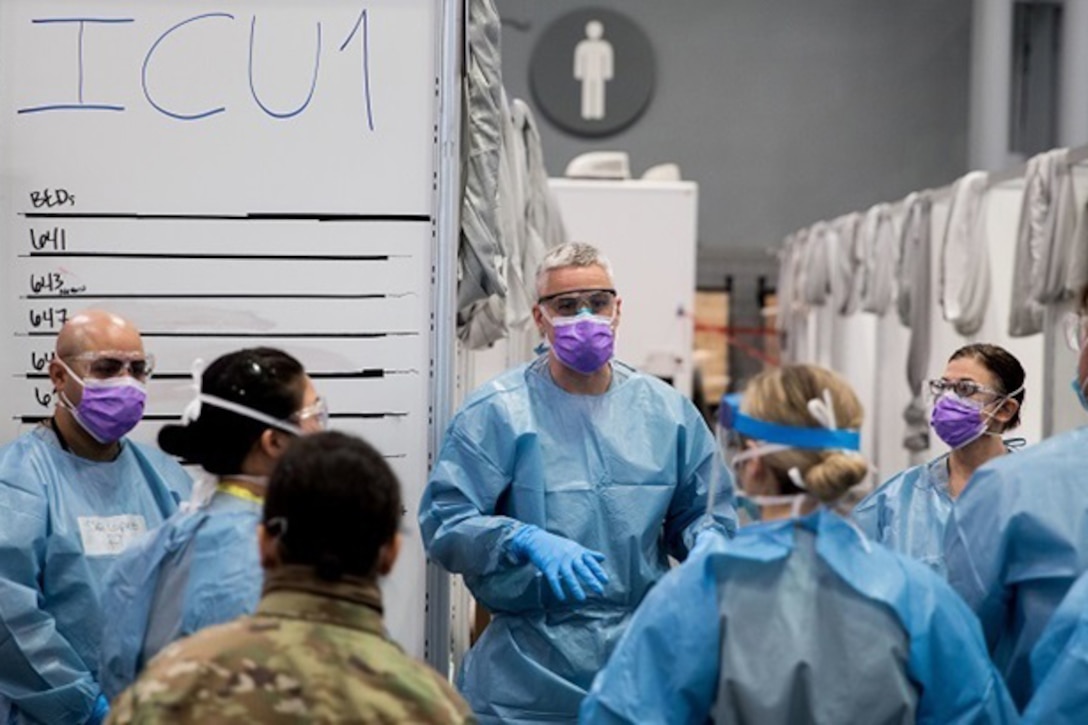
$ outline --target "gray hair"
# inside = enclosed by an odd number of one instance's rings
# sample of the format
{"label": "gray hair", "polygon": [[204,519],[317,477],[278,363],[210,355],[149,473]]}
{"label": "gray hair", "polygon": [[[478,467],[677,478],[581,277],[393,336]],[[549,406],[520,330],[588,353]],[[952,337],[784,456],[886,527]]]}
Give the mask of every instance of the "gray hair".
{"label": "gray hair", "polygon": [[548,252],[539,266],[536,276],[536,284],[538,297],[542,294],[548,273],[555,269],[570,267],[580,267],[599,266],[608,274],[609,278],[613,278],[612,266],[608,259],[595,247],[589,244],[581,242],[570,242],[554,248]]}

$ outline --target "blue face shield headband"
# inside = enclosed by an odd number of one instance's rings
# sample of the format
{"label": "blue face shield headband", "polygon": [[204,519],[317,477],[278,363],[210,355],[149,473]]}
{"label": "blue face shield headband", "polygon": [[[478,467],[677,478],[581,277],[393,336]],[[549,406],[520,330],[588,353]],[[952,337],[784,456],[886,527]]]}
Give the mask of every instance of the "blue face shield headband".
{"label": "blue face shield headband", "polygon": [[771,443],[798,449],[817,450],[835,449],[855,452],[860,450],[860,432],[856,430],[840,429],[825,427],[800,427],[768,422],[757,419],[740,412],[741,394],[729,394],[723,397],[719,410],[719,426],[724,431],[732,431],[747,438],[767,443]]}
{"label": "blue face shield headband", "polygon": [[[825,390],[822,397],[808,401],[807,409],[813,418],[820,423],[820,427],[794,426],[769,422],[741,413],[741,394],[730,394],[723,396],[719,410],[719,440],[724,442],[725,436],[733,435],[732,446],[738,446],[742,437],[760,442],[756,448],[750,448],[732,457],[731,465],[740,460],[755,456],[794,449],[815,450],[835,450],[856,453],[860,450],[860,431],[838,428],[830,392]],[[790,502],[792,506],[790,515],[794,517],[799,515],[805,494],[793,494],[786,496],[758,496],[750,498],[756,505]],[[802,473],[794,467],[789,472],[790,481],[799,489],[805,489]],[[850,519],[846,520],[855,530],[864,549],[869,550],[868,542]]]}

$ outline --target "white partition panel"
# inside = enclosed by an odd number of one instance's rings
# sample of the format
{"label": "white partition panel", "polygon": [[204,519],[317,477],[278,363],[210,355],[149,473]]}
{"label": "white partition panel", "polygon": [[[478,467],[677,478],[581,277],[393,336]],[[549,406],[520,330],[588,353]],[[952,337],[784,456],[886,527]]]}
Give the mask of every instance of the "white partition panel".
{"label": "white partition panel", "polygon": [[838,343],[835,337],[835,333],[838,326],[837,322],[840,318],[829,298],[828,304],[812,309],[811,315],[814,339],[814,363],[821,366],[834,369],[835,349]]}
{"label": "white partition panel", "polygon": [[1027,439],[1028,443],[1035,443],[1043,438],[1043,418],[1044,340],[1041,334],[1015,338],[1008,335],[1008,328],[1014,275],[1026,273],[1015,268],[1015,247],[1023,189],[1022,180],[992,187],[987,196],[985,210],[990,253],[992,280],[990,303],[982,329],[973,337],[973,341],[988,342],[1002,346],[1018,359],[1026,371],[1025,402],[1021,415],[1022,423],[1017,434]]}
{"label": "white partition panel", "polygon": [[876,365],[873,379],[874,389],[873,433],[875,440],[875,462],[878,467],[878,476],[881,481],[912,464],[909,453],[903,446],[905,427],[903,414],[911,400],[906,374],[910,334],[910,330],[901,323],[894,307],[876,321]]}
{"label": "white partition panel", "polygon": [[[281,347],[300,358],[329,402],[335,427],[367,436],[384,452],[403,481],[406,507],[415,511],[426,475],[432,420],[444,418],[444,404],[432,395],[432,380],[446,375],[450,355],[432,344],[450,324],[431,292],[454,274],[439,249],[457,244],[446,196],[458,187],[449,163],[457,154],[458,110],[440,107],[448,87],[457,88],[449,47],[448,3],[441,0],[370,0],[356,5],[333,0],[136,1],[4,0],[0,5],[0,332],[0,443],[49,415],[54,402],[45,369],[63,320],[85,306],[105,307],[132,318],[159,359],[147,417],[132,437],[152,443],[164,422],[176,420],[193,393],[188,375],[194,358],[212,359],[227,351],[260,344]],[[419,536],[412,534],[389,581],[388,626],[410,653],[424,654],[425,561]]]}
{"label": "white partition panel", "polygon": [[[1070,349],[1065,342],[1062,326],[1062,319],[1065,314],[1075,309],[1077,301],[1071,299],[1048,310],[1047,363],[1047,378],[1044,382],[1048,399],[1045,407],[1044,430],[1050,435],[1070,430],[1088,423],[1088,414],[1081,407],[1071,387],[1071,383],[1076,372],[1078,354]],[[1088,219],[1084,219],[1085,205],[1088,200],[1088,166],[1081,165],[1073,168],[1074,187],[1080,224],[1088,224]]]}
{"label": "white partition panel", "polygon": [[877,344],[877,319],[874,315],[860,313],[845,317],[835,315],[833,337],[834,343],[830,367],[844,377],[855,390],[863,407],[864,413],[861,435],[862,453],[871,464],[879,470],[878,447],[876,434],[877,424],[877,381],[880,377],[877,368],[878,351]]}
{"label": "white partition panel", "polygon": [[[950,355],[962,346],[979,341],[1004,347],[1020,361],[1026,371],[1025,396],[1020,428],[1011,434],[1034,444],[1047,436],[1084,425],[1088,420],[1069,384],[1077,369],[1077,353],[1066,347],[1061,320],[1074,306],[1074,299],[1047,308],[1046,332],[1026,337],[1011,337],[1008,331],[1013,282],[1017,275],[1028,273],[1015,267],[1016,243],[1024,185],[1023,177],[1006,178],[987,190],[982,211],[989,252],[990,294],[982,325],[974,335],[962,336],[944,318],[939,298],[942,269],[942,245],[952,197],[936,192],[931,219],[931,340],[927,378],[942,374]],[[935,435],[931,435],[929,449],[913,456],[902,446],[906,429],[903,413],[911,399],[906,372],[911,330],[900,323],[895,305],[880,319],[864,312],[842,318],[828,307],[814,308],[803,314],[796,360],[828,366],[843,375],[857,390],[866,411],[862,448],[883,480],[908,466],[939,455],[948,449]],[[1073,174],[1079,225],[1088,224],[1084,217],[1088,198],[1088,164],[1083,160],[1087,147],[1075,150]],[[1075,244],[1081,244],[1084,237],[1078,235]]]}

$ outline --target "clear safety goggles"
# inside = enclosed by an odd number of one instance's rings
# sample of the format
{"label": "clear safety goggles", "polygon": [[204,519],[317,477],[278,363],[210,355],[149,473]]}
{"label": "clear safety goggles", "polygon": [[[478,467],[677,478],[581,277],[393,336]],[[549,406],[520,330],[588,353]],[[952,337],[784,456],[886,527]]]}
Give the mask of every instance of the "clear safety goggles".
{"label": "clear safety goggles", "polygon": [[320,430],[327,430],[329,425],[330,415],[328,404],[324,398],[318,397],[314,403],[301,409],[291,416],[294,421],[300,424],[307,419],[316,419],[319,426]]}
{"label": "clear safety goggles", "polygon": [[927,386],[932,397],[937,398],[949,391],[962,399],[969,399],[980,393],[996,397],[1006,397],[1007,394],[969,379],[962,379],[954,380],[942,378],[927,380]]}
{"label": "clear safety goggles", "polygon": [[1088,340],[1088,314],[1082,314],[1075,312],[1068,312],[1063,318],[1063,326],[1064,338],[1069,349],[1075,352],[1079,352]]}
{"label": "clear safety goggles", "polygon": [[135,352],[111,351],[93,351],[70,356],[63,358],[69,361],[86,363],[86,377],[98,379],[107,379],[119,377],[126,374],[137,380],[145,381],[151,377],[155,364],[154,355]]}
{"label": "clear safety goggles", "polygon": [[538,303],[546,308],[554,315],[560,317],[574,317],[584,310],[588,310],[594,315],[606,317],[611,316],[614,310],[617,298],[616,290],[601,288],[568,291],[538,298]]}

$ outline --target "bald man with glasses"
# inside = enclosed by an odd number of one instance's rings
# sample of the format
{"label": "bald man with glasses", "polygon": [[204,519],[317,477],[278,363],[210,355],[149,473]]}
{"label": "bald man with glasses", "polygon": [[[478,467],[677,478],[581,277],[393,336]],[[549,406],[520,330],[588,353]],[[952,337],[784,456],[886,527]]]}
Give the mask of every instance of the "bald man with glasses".
{"label": "bald man with glasses", "polygon": [[100,588],[108,566],[129,543],[170,516],[190,491],[191,479],[176,461],[155,449],[132,442],[124,436],[143,418],[147,381],[153,369],[154,359],[145,353],[140,335],[130,322],[107,311],[91,310],[73,316],[59,332],[49,373],[57,402],[54,415],[0,450],[0,722],[97,723],[104,720],[109,708],[96,679],[99,637],[105,613],[100,610]]}

